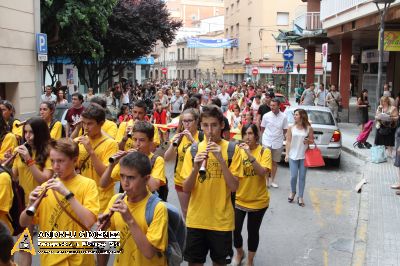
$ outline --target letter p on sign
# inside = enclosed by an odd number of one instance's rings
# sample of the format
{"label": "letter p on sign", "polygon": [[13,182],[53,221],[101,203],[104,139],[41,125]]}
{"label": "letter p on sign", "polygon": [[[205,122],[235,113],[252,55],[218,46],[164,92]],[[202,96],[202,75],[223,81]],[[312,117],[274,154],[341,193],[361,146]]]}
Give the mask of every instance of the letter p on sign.
{"label": "letter p on sign", "polygon": [[36,43],[37,53],[40,54],[47,54],[48,51],[47,46],[47,35],[42,33],[37,33],[36,36]]}

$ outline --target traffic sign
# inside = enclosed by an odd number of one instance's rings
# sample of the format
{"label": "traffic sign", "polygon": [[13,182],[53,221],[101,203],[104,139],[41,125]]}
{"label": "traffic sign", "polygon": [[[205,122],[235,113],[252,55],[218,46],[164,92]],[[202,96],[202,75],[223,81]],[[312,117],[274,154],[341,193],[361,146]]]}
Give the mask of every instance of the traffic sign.
{"label": "traffic sign", "polygon": [[328,57],[328,43],[324,43],[323,45],[322,43],[322,55],[323,67],[325,67],[326,69]]}
{"label": "traffic sign", "polygon": [[252,75],[257,76],[259,72],[258,69],[259,68],[253,68],[252,71]]}
{"label": "traffic sign", "polygon": [[283,56],[284,60],[289,61],[293,60],[294,54],[293,50],[288,49],[284,51]]}
{"label": "traffic sign", "polygon": [[38,61],[40,62],[44,62],[48,61],[48,55],[46,54],[38,54]]}
{"label": "traffic sign", "polygon": [[47,35],[43,33],[37,33],[36,36],[36,43],[37,53],[40,54],[46,54],[48,53],[47,44]]}
{"label": "traffic sign", "polygon": [[162,68],[162,74],[167,74],[167,68]]}
{"label": "traffic sign", "polygon": [[293,66],[294,68],[293,61],[284,61],[284,71],[287,73],[293,72]]}
{"label": "traffic sign", "polygon": [[252,62],[251,61],[250,58],[246,57],[248,58],[245,58],[245,64],[248,65]]}

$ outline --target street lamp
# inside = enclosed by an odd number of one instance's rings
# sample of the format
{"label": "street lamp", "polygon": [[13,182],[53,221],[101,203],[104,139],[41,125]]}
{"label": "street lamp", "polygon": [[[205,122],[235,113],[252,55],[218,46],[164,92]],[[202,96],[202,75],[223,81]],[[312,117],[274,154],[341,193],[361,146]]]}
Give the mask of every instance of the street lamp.
{"label": "street lamp", "polygon": [[[387,12],[387,11],[390,7],[390,5],[396,0],[373,0],[380,14],[380,21],[379,42],[379,52],[378,73],[378,78],[376,94],[376,102],[377,106],[379,105],[379,101],[381,93],[382,85],[382,70],[383,66],[384,48],[384,37],[385,23],[385,19]],[[384,4],[381,8],[380,4]]]}

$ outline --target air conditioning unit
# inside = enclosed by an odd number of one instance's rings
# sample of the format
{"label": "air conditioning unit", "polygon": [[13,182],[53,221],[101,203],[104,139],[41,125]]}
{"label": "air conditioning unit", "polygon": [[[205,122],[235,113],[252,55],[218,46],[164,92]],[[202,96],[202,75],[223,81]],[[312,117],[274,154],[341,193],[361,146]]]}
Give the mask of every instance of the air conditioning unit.
{"label": "air conditioning unit", "polygon": [[269,60],[268,59],[270,58],[270,54],[267,53],[263,55],[263,59]]}

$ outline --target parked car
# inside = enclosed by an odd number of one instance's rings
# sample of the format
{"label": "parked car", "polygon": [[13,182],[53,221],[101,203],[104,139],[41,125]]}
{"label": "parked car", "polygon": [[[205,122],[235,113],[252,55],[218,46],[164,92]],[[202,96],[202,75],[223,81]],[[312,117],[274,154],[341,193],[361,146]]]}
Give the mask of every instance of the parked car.
{"label": "parked car", "polygon": [[288,99],[287,99],[285,95],[279,93],[275,93],[275,99],[278,99],[280,103],[280,111],[283,112],[284,112],[287,107],[290,107],[290,103]]}
{"label": "parked car", "polygon": [[[314,138],[315,142],[320,150],[324,159],[331,159],[331,164],[338,167],[340,165],[340,161],[342,144],[342,138],[341,133],[330,109],[326,107],[314,106],[301,106],[301,109],[304,109],[307,113],[312,127],[314,131]],[[299,108],[297,107],[290,107],[286,108],[285,113],[288,119],[289,126],[294,123],[294,111]],[[284,140],[284,149],[286,144]]]}

